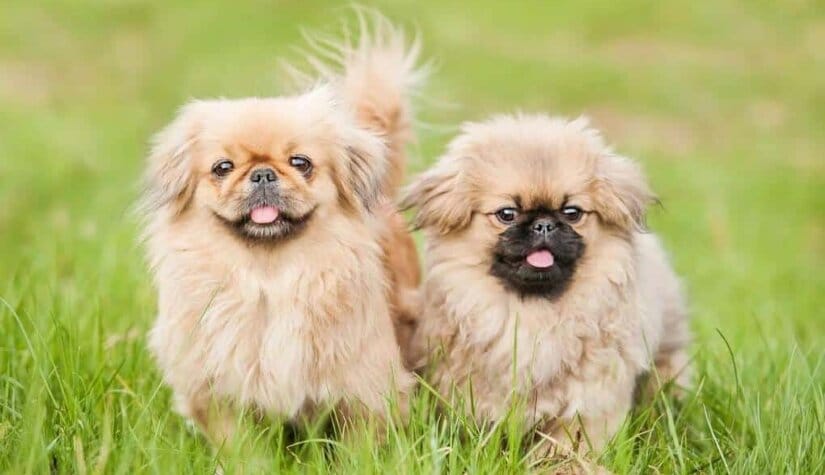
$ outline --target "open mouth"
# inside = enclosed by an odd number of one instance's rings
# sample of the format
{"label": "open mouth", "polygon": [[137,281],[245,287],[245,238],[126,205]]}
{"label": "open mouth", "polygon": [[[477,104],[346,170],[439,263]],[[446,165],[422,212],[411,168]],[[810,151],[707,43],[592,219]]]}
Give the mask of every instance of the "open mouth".
{"label": "open mouth", "polygon": [[260,225],[272,224],[280,217],[280,210],[274,206],[260,206],[252,209],[249,215],[251,222]]}
{"label": "open mouth", "polygon": [[230,221],[223,217],[217,216],[243,238],[258,240],[275,240],[294,235],[303,228],[313,213],[313,209],[301,216],[294,216],[287,213],[277,206],[271,205],[261,205],[253,208],[239,219],[235,221]]}
{"label": "open mouth", "polygon": [[552,299],[562,294],[568,286],[575,271],[579,260],[583,254],[585,245],[581,236],[571,229],[562,227],[550,234],[539,235],[530,227],[512,227],[500,236],[498,241],[491,250],[492,256],[490,267],[490,273],[499,279],[504,286],[524,296],[533,296]]}
{"label": "open mouth", "polygon": [[491,268],[492,275],[498,277],[505,286],[517,292],[523,296],[533,296],[552,299],[564,292],[575,269],[575,259],[571,260],[563,253],[543,246],[531,247],[527,250],[512,253],[508,255],[499,254],[495,256]]}
{"label": "open mouth", "polygon": [[525,262],[534,269],[539,271],[551,269],[555,261],[553,254],[548,249],[538,249],[529,253],[525,258]]}

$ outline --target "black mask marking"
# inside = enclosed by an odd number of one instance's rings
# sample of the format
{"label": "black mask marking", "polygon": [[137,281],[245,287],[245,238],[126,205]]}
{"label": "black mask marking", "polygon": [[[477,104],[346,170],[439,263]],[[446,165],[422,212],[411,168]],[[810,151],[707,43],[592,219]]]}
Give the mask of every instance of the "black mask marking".
{"label": "black mask marking", "polygon": [[[575,271],[577,263],[584,251],[585,245],[583,239],[564,219],[561,213],[543,208],[522,213],[517,223],[512,225],[499,235],[499,239],[492,251],[493,257],[490,273],[501,281],[504,286],[525,296],[534,296],[552,298],[561,294],[566,288]],[[553,255],[553,264],[545,268],[534,267],[527,262],[527,256],[536,251],[547,250]]]}

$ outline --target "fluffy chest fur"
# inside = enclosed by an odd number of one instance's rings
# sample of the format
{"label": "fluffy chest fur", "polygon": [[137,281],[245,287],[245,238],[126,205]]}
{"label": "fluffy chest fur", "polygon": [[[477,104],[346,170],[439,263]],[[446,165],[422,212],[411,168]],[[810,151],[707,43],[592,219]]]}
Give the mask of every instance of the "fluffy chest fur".
{"label": "fluffy chest fur", "polygon": [[[296,415],[303,407],[320,403],[334,403],[345,394],[345,368],[352,367],[378,330],[392,336],[383,282],[373,277],[381,274],[379,248],[370,240],[355,241],[303,238],[300,247],[285,246],[277,252],[258,253],[252,252],[226,254],[226,249],[191,237],[184,245],[167,247],[158,260],[159,314],[151,339],[153,349],[174,386],[188,385],[191,392],[201,391],[203,386],[209,386],[216,396],[289,417]],[[320,251],[326,259],[316,259]]]}
{"label": "fluffy chest fur", "polygon": [[[435,362],[436,379],[442,391],[448,392],[454,383],[459,389],[466,389],[472,384],[474,404],[482,417],[499,418],[505,413],[514,393],[530,405],[534,418],[572,417],[577,412],[597,413],[608,411],[613,399],[629,397],[635,376],[646,369],[647,363],[643,333],[644,310],[637,292],[631,264],[619,263],[613,268],[602,266],[591,271],[586,264],[576,278],[576,283],[560,299],[525,298],[503,289],[497,281],[483,273],[483,267],[455,260],[449,261],[433,261],[426,290],[426,318],[422,326],[422,337],[443,350],[443,360]],[[600,398],[588,393],[609,391],[615,387],[629,388],[626,395],[603,394]]]}
{"label": "fluffy chest fur", "polygon": [[226,396],[239,396],[240,400],[288,414],[294,413],[306,402],[335,398],[334,375],[328,371],[353,357],[351,344],[346,344],[335,334],[347,330],[341,321],[351,319],[352,308],[324,308],[323,302],[315,302],[306,293],[307,288],[316,288],[320,295],[340,292],[339,288],[320,288],[330,281],[340,283],[343,279],[331,270],[307,273],[295,268],[287,268],[282,275],[267,280],[240,270],[234,272],[216,289],[209,308],[204,311],[195,330],[203,353],[203,374]]}

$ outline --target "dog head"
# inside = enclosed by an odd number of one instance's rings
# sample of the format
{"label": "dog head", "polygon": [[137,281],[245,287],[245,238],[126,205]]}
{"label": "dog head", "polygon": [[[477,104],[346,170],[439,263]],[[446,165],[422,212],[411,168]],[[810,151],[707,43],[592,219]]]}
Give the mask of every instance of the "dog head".
{"label": "dog head", "polygon": [[569,121],[541,116],[501,116],[486,122],[465,125],[460,136],[452,141],[445,156],[429,171],[420,176],[406,191],[402,207],[416,207],[415,225],[426,230],[436,240],[461,240],[460,251],[468,262],[479,262],[508,289],[523,295],[552,298],[565,291],[581,263],[615,239],[627,240],[632,233],[643,228],[646,208],[654,198],[637,164],[607,149],[596,130],[590,129],[585,119]]}
{"label": "dog head", "polygon": [[380,197],[380,184],[387,167],[385,147],[381,139],[357,126],[346,110],[340,107],[334,94],[327,88],[319,88],[302,95],[267,99],[197,101],[185,106],[174,121],[157,135],[149,160],[144,208],[151,212],[164,211],[173,219],[194,210],[207,219],[216,220],[237,236],[256,242],[269,242],[287,238],[333,212],[359,213],[369,209]]}

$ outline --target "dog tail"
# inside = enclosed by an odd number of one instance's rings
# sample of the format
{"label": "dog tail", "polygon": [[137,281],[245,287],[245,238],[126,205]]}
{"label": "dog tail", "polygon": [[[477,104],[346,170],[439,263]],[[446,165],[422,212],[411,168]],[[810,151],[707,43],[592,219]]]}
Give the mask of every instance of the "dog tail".
{"label": "dog tail", "polygon": [[417,37],[408,43],[403,31],[393,26],[385,17],[375,14],[372,22],[367,22],[363,15],[359,15],[360,25],[360,41],[344,56],[344,75],[342,83],[344,98],[354,107],[359,123],[384,137],[389,150],[389,168],[383,188],[386,195],[392,199],[402,183],[406,161],[405,147],[414,137],[412,126],[414,117],[411,107],[411,98],[426,78],[426,68],[417,67],[421,45]]}
{"label": "dog tail", "polygon": [[344,41],[328,39],[307,35],[307,40],[312,50],[308,60],[313,69],[338,87],[343,99],[354,112],[359,125],[383,137],[389,151],[389,167],[382,184],[382,190],[388,199],[394,199],[404,177],[407,144],[414,139],[412,100],[428,75],[428,67],[419,65],[421,43],[417,36],[409,40],[404,32],[379,13],[369,10],[356,8],[358,23],[358,37],[354,38],[345,30]]}

